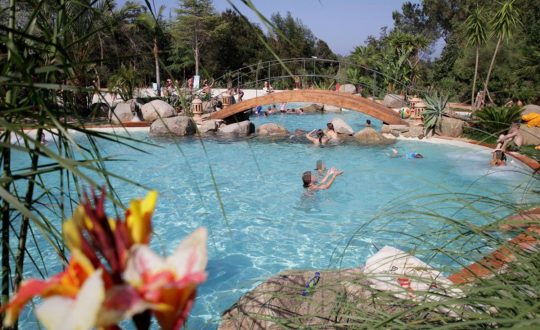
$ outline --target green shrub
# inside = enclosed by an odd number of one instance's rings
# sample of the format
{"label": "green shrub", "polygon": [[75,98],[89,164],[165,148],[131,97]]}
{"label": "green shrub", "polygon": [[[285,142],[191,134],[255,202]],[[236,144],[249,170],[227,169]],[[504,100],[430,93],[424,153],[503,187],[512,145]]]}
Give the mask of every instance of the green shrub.
{"label": "green shrub", "polygon": [[519,122],[521,117],[520,113],[520,109],[517,107],[488,107],[476,112],[474,115],[474,119],[479,129],[487,133],[492,134],[499,134],[509,129],[510,125],[515,122]]}
{"label": "green shrub", "polygon": [[439,129],[442,122],[442,117],[445,111],[446,106],[448,101],[448,96],[439,95],[437,92],[432,95],[425,95],[424,99],[427,106],[423,113],[423,117],[424,129],[426,134],[430,131]]}

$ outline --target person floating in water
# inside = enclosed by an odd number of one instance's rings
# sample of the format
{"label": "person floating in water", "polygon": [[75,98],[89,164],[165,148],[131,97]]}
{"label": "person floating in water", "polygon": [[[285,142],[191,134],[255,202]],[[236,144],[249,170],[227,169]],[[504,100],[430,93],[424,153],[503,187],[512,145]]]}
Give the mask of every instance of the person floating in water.
{"label": "person floating in water", "polygon": [[396,148],[392,148],[392,150],[391,148],[392,152],[389,156],[392,158],[396,158],[401,157],[401,156]]}
{"label": "person floating in water", "polygon": [[408,159],[420,159],[425,157],[421,154],[416,152],[411,152],[406,155],[407,160]]}
{"label": "person floating in water", "polygon": [[311,191],[320,190],[325,190],[330,188],[335,180],[337,176],[338,176],[344,173],[332,167],[328,171],[325,177],[318,183],[316,183],[312,175],[311,171],[307,171],[303,173],[302,178],[303,183],[303,187]]}
{"label": "person floating in water", "polygon": [[[310,132],[306,134],[306,138],[316,145],[325,145],[328,143],[329,139],[329,138],[325,136],[324,132],[320,129],[315,129]],[[313,133],[316,133],[316,137],[313,136]]]}

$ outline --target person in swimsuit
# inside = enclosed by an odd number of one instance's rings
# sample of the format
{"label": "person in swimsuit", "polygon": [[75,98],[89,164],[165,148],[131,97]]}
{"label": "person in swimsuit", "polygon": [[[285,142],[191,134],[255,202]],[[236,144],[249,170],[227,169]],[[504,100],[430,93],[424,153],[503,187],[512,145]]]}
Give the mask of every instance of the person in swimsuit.
{"label": "person in swimsuit", "polygon": [[309,171],[304,172],[302,176],[303,187],[308,189],[309,191],[324,190],[328,189],[331,187],[337,176],[338,176],[344,173],[332,167],[328,171],[325,177],[317,184],[313,178],[312,173]]}
{"label": "person in swimsuit", "polygon": [[491,162],[490,162],[492,166],[504,166],[506,165],[506,161],[507,159],[504,151],[500,149],[497,149],[493,151],[493,154]]}
{"label": "person in swimsuit", "polygon": [[[328,137],[325,136],[324,132],[320,129],[315,129],[310,132],[306,134],[306,138],[316,145],[325,145],[327,144],[329,140]],[[313,133],[316,133],[316,137],[313,136]]]}
{"label": "person in swimsuit", "polygon": [[337,132],[335,131],[333,123],[329,122],[331,123],[327,123],[327,128],[326,135],[330,141],[337,142],[339,142],[339,138]]}
{"label": "person in swimsuit", "polygon": [[425,157],[421,154],[416,152],[411,152],[406,155],[407,160],[408,159],[418,159],[423,158]]}

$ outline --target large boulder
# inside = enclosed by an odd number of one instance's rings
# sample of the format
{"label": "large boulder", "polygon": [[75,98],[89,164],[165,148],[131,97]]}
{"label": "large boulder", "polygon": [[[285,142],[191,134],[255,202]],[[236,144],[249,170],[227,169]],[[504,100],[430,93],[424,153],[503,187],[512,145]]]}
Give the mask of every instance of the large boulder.
{"label": "large boulder", "polygon": [[523,137],[523,145],[540,145],[540,127],[529,127],[525,124],[522,124],[520,128],[521,134]]}
{"label": "large boulder", "polygon": [[199,126],[198,124],[198,129],[200,133],[205,134],[211,132],[217,132],[219,128],[224,122],[223,120],[219,119],[210,119],[203,121]]}
{"label": "large boulder", "polygon": [[312,104],[305,107],[303,107],[304,112],[322,112],[323,110],[323,106],[319,104]]}
{"label": "large boulder", "polygon": [[194,135],[196,132],[196,125],[194,121],[189,117],[185,116],[175,116],[177,117],[162,118],[154,121],[150,127],[150,136],[183,136]]}
{"label": "large boulder", "polygon": [[406,103],[404,99],[404,96],[395,94],[386,94],[384,98],[383,103],[386,107],[393,108],[400,108],[406,106]]}
{"label": "large boulder", "polygon": [[463,131],[464,121],[458,119],[447,117],[443,117],[441,123],[441,127],[436,132],[437,134],[450,137],[458,137],[462,135]]}
{"label": "large boulder", "polygon": [[[370,279],[359,269],[345,269],[340,270],[320,272],[320,278],[313,290],[308,291],[303,295],[306,284],[314,277],[314,271],[291,270],[282,272],[271,278],[243,296],[227,310],[223,314],[218,330],[277,329],[289,328],[300,329],[345,329],[347,322],[355,322],[360,327],[360,319],[348,319],[346,311],[362,310],[361,315],[375,318],[385,315],[396,315],[411,309],[413,304],[403,300],[396,304],[396,298],[389,294],[380,294],[369,287]],[[428,311],[425,316],[427,322],[435,320],[441,316]]]}
{"label": "large boulder", "polygon": [[130,104],[126,103],[119,103],[111,114],[111,118],[110,119],[112,122],[117,124],[132,121],[133,117],[134,117],[131,108]]}
{"label": "large boulder", "polygon": [[222,126],[218,129],[217,133],[221,135],[248,135],[254,132],[255,130],[254,124],[249,121],[245,120],[247,121],[242,121],[240,122]]}
{"label": "large boulder", "polygon": [[133,116],[132,122],[139,122],[144,121],[144,119],[141,110],[143,104],[139,103],[136,99],[131,99],[125,102],[130,105],[131,109],[131,111],[134,115]]}
{"label": "large boulder", "polygon": [[257,127],[256,131],[257,135],[262,136],[288,136],[289,134],[288,130],[285,128],[281,126],[274,123],[267,123]]}
{"label": "large boulder", "polygon": [[141,109],[142,115],[145,121],[152,122],[159,118],[166,118],[175,116],[175,111],[173,107],[167,103],[161,100],[154,100],[150,102],[143,105]]}
{"label": "large boulder", "polygon": [[343,119],[339,118],[333,118],[331,121],[334,127],[334,129],[337,133],[341,134],[350,135],[354,134],[354,132],[350,125],[347,124]]}
{"label": "large boulder", "polygon": [[424,127],[420,126],[410,126],[408,131],[404,132],[403,135],[405,137],[418,138],[422,139],[424,136]]}
{"label": "large boulder", "polygon": [[531,104],[524,106],[521,110],[521,115],[525,115],[531,113],[539,113],[540,115],[540,106],[538,105]]}
{"label": "large boulder", "polygon": [[340,112],[343,110],[339,107],[331,105],[327,105],[325,104],[323,108],[324,111],[326,112],[330,112],[335,113]]}
{"label": "large boulder", "polygon": [[339,89],[339,92],[343,93],[354,94],[356,93],[356,86],[352,84],[343,84],[345,85],[341,85]]}
{"label": "large boulder", "polygon": [[397,131],[401,133],[409,131],[410,127],[406,125],[390,125],[384,124],[381,129],[381,133],[390,133],[393,131]]}
{"label": "large boulder", "polygon": [[374,129],[370,127],[367,127],[354,134],[354,137],[357,142],[364,145],[383,145],[395,143],[395,139],[390,139],[385,137]]}

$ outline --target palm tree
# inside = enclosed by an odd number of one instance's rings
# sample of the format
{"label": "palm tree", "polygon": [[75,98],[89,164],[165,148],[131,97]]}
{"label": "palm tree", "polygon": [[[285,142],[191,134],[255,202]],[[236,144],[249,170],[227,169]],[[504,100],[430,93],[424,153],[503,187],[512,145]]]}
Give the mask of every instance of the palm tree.
{"label": "palm tree", "polygon": [[498,39],[496,46],[485,81],[483,92],[484,98],[487,94],[489,81],[498,51],[499,51],[502,40],[509,40],[515,30],[521,23],[519,20],[519,12],[514,6],[515,0],[506,0],[503,4],[499,11],[495,15],[491,21],[492,35],[496,35]]}
{"label": "palm tree", "polygon": [[487,35],[486,31],[487,23],[484,18],[482,10],[480,8],[476,8],[468,17],[465,23],[465,30],[467,37],[467,44],[476,48],[475,68],[473,81],[472,88],[471,100],[471,104],[474,111],[475,105],[475,97],[477,76],[478,72],[479,58],[479,54],[480,46],[484,44],[487,39]]}
{"label": "palm tree", "polygon": [[153,52],[155,64],[156,79],[157,85],[157,95],[161,96],[160,74],[159,61],[159,57],[158,36],[161,31],[163,22],[162,18],[162,14],[166,7],[161,5],[156,16],[149,6],[151,13],[145,12],[140,14],[138,18],[138,22],[148,29],[152,33],[153,41]]}

